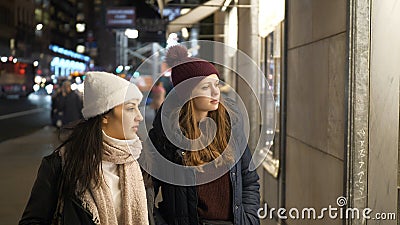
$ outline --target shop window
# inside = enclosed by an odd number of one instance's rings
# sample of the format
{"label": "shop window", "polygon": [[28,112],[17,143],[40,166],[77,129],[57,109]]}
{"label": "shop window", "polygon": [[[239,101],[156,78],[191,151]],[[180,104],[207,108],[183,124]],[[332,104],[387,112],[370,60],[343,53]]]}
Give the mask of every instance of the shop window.
{"label": "shop window", "polygon": [[[273,26],[267,26],[264,32],[265,36],[261,35],[261,68],[264,72],[266,83],[263,88],[261,109],[265,112],[263,116],[263,123],[276,125],[274,127],[268,126],[264,126],[261,137],[264,142],[264,154],[267,154],[262,164],[263,170],[261,177],[263,182],[262,197],[261,202],[268,203],[268,207],[279,208],[284,204],[285,192],[285,171],[283,170],[285,163],[284,153],[285,133],[283,120],[285,111],[283,102],[284,100],[282,93],[284,93],[284,63],[285,59],[284,50],[284,20]],[[279,220],[276,212],[272,213],[273,220],[277,221]]]}
{"label": "shop window", "polygon": [[[277,178],[279,173],[280,138],[281,134],[280,124],[281,100],[281,82],[282,66],[283,64],[281,55],[282,51],[282,28],[283,26],[280,22],[269,35],[262,39],[262,69],[266,77],[268,84],[265,84],[265,89],[263,99],[264,104],[262,106],[265,113],[263,121],[270,122],[272,118],[275,121],[271,121],[275,124],[275,130],[268,130],[262,131],[265,137],[263,138],[265,147],[270,149],[263,164],[264,168],[274,177]],[[274,106],[266,104],[270,101],[271,93],[272,93],[274,104]],[[268,136],[274,134],[273,139]]]}

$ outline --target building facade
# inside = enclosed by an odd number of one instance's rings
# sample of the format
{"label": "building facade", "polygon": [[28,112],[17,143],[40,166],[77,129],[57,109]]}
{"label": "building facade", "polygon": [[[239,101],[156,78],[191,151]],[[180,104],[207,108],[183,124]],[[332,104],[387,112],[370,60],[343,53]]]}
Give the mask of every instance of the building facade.
{"label": "building facade", "polygon": [[[258,169],[261,179],[262,202],[275,210],[262,219],[263,224],[398,224],[399,200],[399,70],[398,29],[400,7],[393,1],[352,1],[286,0],[284,20],[276,24],[269,34],[264,37],[260,18],[267,16],[268,9],[261,4],[271,7],[278,1],[261,1],[245,0],[233,3],[224,16],[215,13],[216,20],[224,21],[228,29],[224,30],[224,42],[236,47],[251,57],[263,71],[276,102],[276,128],[271,152]],[[248,79],[233,80],[232,84],[246,104],[251,124],[249,144],[256,151],[264,146],[256,144],[266,133],[260,129],[265,102],[258,104],[255,100],[267,92],[256,75],[248,75]],[[288,211],[292,209],[304,210],[314,207],[316,218],[290,218]],[[346,216],[323,214],[321,210],[330,206],[350,214]],[[363,217],[361,213],[365,208],[370,209],[369,218]],[[360,216],[353,219],[351,209],[360,211]],[[279,216],[278,208],[286,210],[285,216]],[[240,67],[228,59],[225,63]]]}

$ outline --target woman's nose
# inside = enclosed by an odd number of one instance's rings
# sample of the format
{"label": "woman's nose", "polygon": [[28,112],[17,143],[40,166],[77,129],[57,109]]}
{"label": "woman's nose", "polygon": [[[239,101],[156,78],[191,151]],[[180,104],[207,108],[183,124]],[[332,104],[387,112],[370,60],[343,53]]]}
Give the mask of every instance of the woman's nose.
{"label": "woman's nose", "polygon": [[212,94],[211,92],[212,96],[216,96],[220,94],[220,90],[218,86],[212,86]]}
{"label": "woman's nose", "polygon": [[135,118],[137,121],[143,121],[143,117],[141,113],[139,111],[138,114]]}

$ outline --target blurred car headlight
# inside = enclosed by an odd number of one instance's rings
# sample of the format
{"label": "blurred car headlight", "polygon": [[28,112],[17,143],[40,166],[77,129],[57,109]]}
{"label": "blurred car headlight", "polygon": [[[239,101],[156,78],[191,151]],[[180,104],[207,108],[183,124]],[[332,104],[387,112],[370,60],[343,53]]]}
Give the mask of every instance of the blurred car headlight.
{"label": "blurred car headlight", "polygon": [[45,89],[47,93],[47,94],[51,95],[53,91],[53,85],[52,84],[48,84],[45,88]]}

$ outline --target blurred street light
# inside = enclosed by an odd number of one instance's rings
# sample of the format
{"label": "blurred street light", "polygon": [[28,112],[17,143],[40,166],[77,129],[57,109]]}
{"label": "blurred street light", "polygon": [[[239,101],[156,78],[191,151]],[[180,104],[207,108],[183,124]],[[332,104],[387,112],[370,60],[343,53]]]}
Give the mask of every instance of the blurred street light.
{"label": "blurred street light", "polygon": [[123,71],[124,67],[121,65],[120,65],[116,68],[115,72],[116,70],[116,73],[121,73]]}
{"label": "blurred street light", "polygon": [[17,63],[18,59],[16,58],[14,58],[13,61],[13,63]]}
{"label": "blurred street light", "polygon": [[125,34],[128,38],[132,39],[134,39],[138,38],[138,30],[134,29],[127,29],[125,30]]}
{"label": "blurred street light", "polygon": [[49,84],[45,86],[45,91],[46,89],[47,94],[51,95],[53,91],[53,85],[51,84]]}
{"label": "blurred street light", "polygon": [[185,40],[186,39],[189,37],[189,33],[187,28],[185,27],[184,26],[181,30],[182,36]]}
{"label": "blurred street light", "polygon": [[37,31],[41,31],[43,28],[43,24],[40,23],[36,25],[36,29]]}
{"label": "blurred street light", "polygon": [[140,75],[141,74],[137,71],[135,71],[133,75],[134,78],[138,78]]}
{"label": "blurred street light", "polygon": [[40,64],[39,63],[38,61],[34,61],[33,64],[34,67],[36,67]]}
{"label": "blurred street light", "polygon": [[6,56],[2,56],[4,57],[1,57],[1,62],[5,63],[5,61],[6,63],[8,58]]}
{"label": "blurred street light", "polygon": [[33,89],[36,93],[40,88],[41,87],[37,84],[36,83],[33,87]]}
{"label": "blurred street light", "polygon": [[76,26],[76,31],[81,33],[82,32],[86,31],[85,30],[85,23],[77,23]]}
{"label": "blurred street light", "polygon": [[35,76],[34,81],[36,84],[40,84],[42,80],[42,77],[40,76]]}
{"label": "blurred street light", "polygon": [[76,50],[76,52],[80,53],[84,53],[85,51],[85,46],[81,45],[77,45]]}

